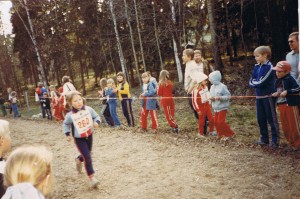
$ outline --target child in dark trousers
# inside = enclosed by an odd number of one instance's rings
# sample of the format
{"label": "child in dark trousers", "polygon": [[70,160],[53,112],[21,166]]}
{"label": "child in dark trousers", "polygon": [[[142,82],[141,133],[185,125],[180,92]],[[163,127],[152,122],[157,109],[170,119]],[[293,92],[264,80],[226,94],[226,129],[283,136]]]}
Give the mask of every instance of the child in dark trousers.
{"label": "child in dark trousers", "polygon": [[115,83],[113,79],[108,79],[107,81],[107,85],[108,89],[106,91],[107,96],[107,100],[109,105],[110,114],[113,120],[114,124],[114,128],[120,128],[121,124],[121,123],[118,116],[117,111],[117,95],[114,91],[116,87],[115,88]]}
{"label": "child in dark trousers", "polygon": [[[275,102],[275,98],[270,95],[275,92],[274,84],[276,79],[275,71],[271,69],[273,68],[272,64],[269,60],[271,56],[271,50],[269,46],[259,46],[254,50],[254,54],[256,62],[252,75],[249,82],[250,87],[255,88],[256,98],[256,104],[257,120],[259,125],[260,133],[260,140],[256,142],[256,144],[263,145],[269,145],[273,149],[277,148],[279,143],[279,126],[276,113]],[[268,123],[271,127],[271,143],[269,143]]]}
{"label": "child in dark trousers", "polygon": [[47,92],[44,92],[42,97],[40,98],[40,102],[42,106],[43,111],[49,120],[52,120],[52,116],[51,107],[50,99]]}
{"label": "child in dark trousers", "polygon": [[104,121],[107,126],[114,126],[114,123],[109,110],[109,105],[107,101],[107,88],[108,90],[107,84],[107,80],[106,78],[102,78],[100,81],[100,85],[101,89],[98,93],[99,93],[99,96],[102,103],[100,114],[102,115],[105,121]]}
{"label": "child in dark trousers", "polygon": [[116,91],[118,94],[119,99],[121,102],[123,114],[125,117],[127,121],[128,126],[130,127],[134,127],[134,118],[132,110],[132,101],[130,93],[130,88],[128,83],[125,78],[125,74],[123,72],[119,72],[117,75],[117,79],[118,83],[117,85],[117,89],[115,89],[115,93]]}
{"label": "child in dark trousers", "polygon": [[291,71],[291,66],[289,62],[285,61],[281,61],[277,63],[276,67],[272,69],[276,71],[277,78],[275,85],[276,92],[272,94],[273,97],[277,97],[277,103],[278,109],[280,113],[280,118],[283,132],[287,140],[292,147],[300,148],[300,117],[299,113],[300,99],[299,92],[300,94],[300,86],[297,82],[294,77],[292,77],[290,73]]}
{"label": "child in dark trousers", "polygon": [[165,116],[168,122],[171,127],[173,132],[178,133],[179,131],[178,126],[174,118],[175,112],[175,107],[174,98],[172,92],[173,88],[173,84],[170,79],[169,74],[170,73],[166,70],[161,70],[159,78],[158,95],[162,97],[161,102],[161,104],[164,110]]}
{"label": "child in dark trousers", "polygon": [[94,176],[95,172],[93,168],[91,154],[93,139],[94,128],[98,128],[100,123],[100,119],[99,115],[95,111],[95,110],[90,107],[85,105],[85,101],[81,94],[77,91],[70,91],[66,97],[67,102],[71,109],[67,114],[63,123],[63,128],[64,132],[67,137],[67,141],[70,142],[71,138],[70,132],[74,138],[75,144],[81,155],[80,155],[75,159],[76,163],[76,168],[79,173],[81,173],[82,167],[82,163],[83,161],[88,176],[90,180],[90,185],[93,189],[98,186],[99,182]]}

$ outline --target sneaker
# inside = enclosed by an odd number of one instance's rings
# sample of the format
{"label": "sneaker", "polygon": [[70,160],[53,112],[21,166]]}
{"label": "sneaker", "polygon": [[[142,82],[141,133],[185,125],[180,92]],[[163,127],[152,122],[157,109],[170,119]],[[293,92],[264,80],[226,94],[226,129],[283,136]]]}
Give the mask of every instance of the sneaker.
{"label": "sneaker", "polygon": [[217,132],[215,131],[213,131],[208,134],[211,136],[217,136]]}
{"label": "sneaker", "polygon": [[172,128],[172,130],[173,132],[178,134],[179,132],[178,126],[177,128]]}
{"label": "sneaker", "polygon": [[147,129],[142,128],[138,128],[140,129],[136,130],[136,132],[141,133],[146,133],[147,131]]}
{"label": "sneaker", "polygon": [[76,165],[76,169],[79,175],[80,174],[82,173],[82,162],[77,158],[75,159]]}
{"label": "sneaker", "polygon": [[90,180],[90,187],[92,188],[96,188],[100,183],[95,177],[92,177]]}
{"label": "sneaker", "polygon": [[157,129],[151,129],[150,132],[156,134],[157,133]]}

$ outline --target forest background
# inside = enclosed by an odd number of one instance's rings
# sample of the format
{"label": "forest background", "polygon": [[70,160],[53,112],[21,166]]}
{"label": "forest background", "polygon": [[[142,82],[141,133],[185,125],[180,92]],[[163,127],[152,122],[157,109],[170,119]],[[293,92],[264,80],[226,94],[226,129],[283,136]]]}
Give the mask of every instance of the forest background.
{"label": "forest background", "polygon": [[298,31],[298,24],[297,1],[293,0],[159,0],[67,0],[12,0],[12,15],[13,33],[9,35],[0,35],[0,89],[5,93],[8,86],[21,93],[28,89],[33,96],[34,88],[38,82],[43,82],[47,85],[61,85],[61,77],[68,74],[74,81],[76,87],[85,95],[88,89],[94,90],[101,77],[112,77],[119,71],[125,72],[132,88],[141,84],[140,74],[145,71],[151,71],[156,78],[160,70],[165,69],[171,71],[171,77],[174,82],[182,83],[184,71],[181,58],[183,49],[187,46],[201,50],[203,56],[217,69],[222,71],[228,84],[238,87],[232,89],[233,93],[239,95],[247,94],[248,88],[247,82],[251,73],[255,61],[252,56],[253,49],[260,45],[270,45],[272,49],[272,63],[285,59],[286,54],[289,50],[287,39],[289,34],[294,31]]}

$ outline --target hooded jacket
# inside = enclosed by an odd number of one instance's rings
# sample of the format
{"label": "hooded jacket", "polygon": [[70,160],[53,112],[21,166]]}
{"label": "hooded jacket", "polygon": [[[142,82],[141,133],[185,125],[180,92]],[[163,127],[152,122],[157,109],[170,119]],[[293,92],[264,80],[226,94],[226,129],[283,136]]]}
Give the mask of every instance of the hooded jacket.
{"label": "hooded jacket", "polygon": [[221,82],[221,75],[220,71],[215,71],[209,74],[209,80],[212,84],[211,88],[210,89],[210,94],[212,98],[216,97],[220,97],[220,99],[218,100],[212,101],[212,107],[214,111],[215,112],[219,112],[223,110],[227,110],[229,108],[230,104],[230,97],[231,95],[228,89],[227,90],[227,86],[222,83]]}
{"label": "hooded jacket", "polygon": [[8,188],[5,194],[2,198],[3,199],[45,199],[45,197],[30,183],[20,183],[13,186],[8,187]]}

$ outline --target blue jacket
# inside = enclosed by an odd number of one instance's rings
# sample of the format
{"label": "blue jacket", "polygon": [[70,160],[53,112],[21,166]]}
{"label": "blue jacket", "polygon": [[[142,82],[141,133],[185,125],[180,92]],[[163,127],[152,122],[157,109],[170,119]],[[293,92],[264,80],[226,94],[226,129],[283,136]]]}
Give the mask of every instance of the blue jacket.
{"label": "blue jacket", "polygon": [[256,95],[259,96],[270,95],[275,92],[274,84],[276,79],[276,72],[271,68],[273,67],[271,62],[269,61],[267,61],[267,62],[261,65],[257,64],[256,63],[251,77],[249,83],[250,87],[255,88]]}
{"label": "blue jacket", "polygon": [[118,97],[116,93],[114,93],[112,88],[108,88],[105,93],[107,97],[108,96],[109,97],[107,102],[110,106],[111,105],[117,106],[117,101]]}
{"label": "blue jacket", "polygon": [[[148,97],[155,97],[156,95],[156,88],[153,82],[150,81],[147,85],[147,91],[144,95],[146,98],[147,99],[146,102],[146,110],[156,110],[156,106],[157,102],[156,99],[147,98]],[[143,98],[142,101],[142,107],[144,107],[145,100]],[[143,85],[141,88],[143,94],[143,92]]]}
{"label": "blue jacket", "polygon": [[300,94],[300,86],[297,82],[294,77],[291,76],[291,74],[288,74],[282,78],[276,80],[275,84],[275,88],[276,90],[278,86],[281,81],[282,81],[283,88],[287,91],[286,99],[289,106],[296,106],[300,104],[300,96],[298,95],[290,95],[293,94]]}

